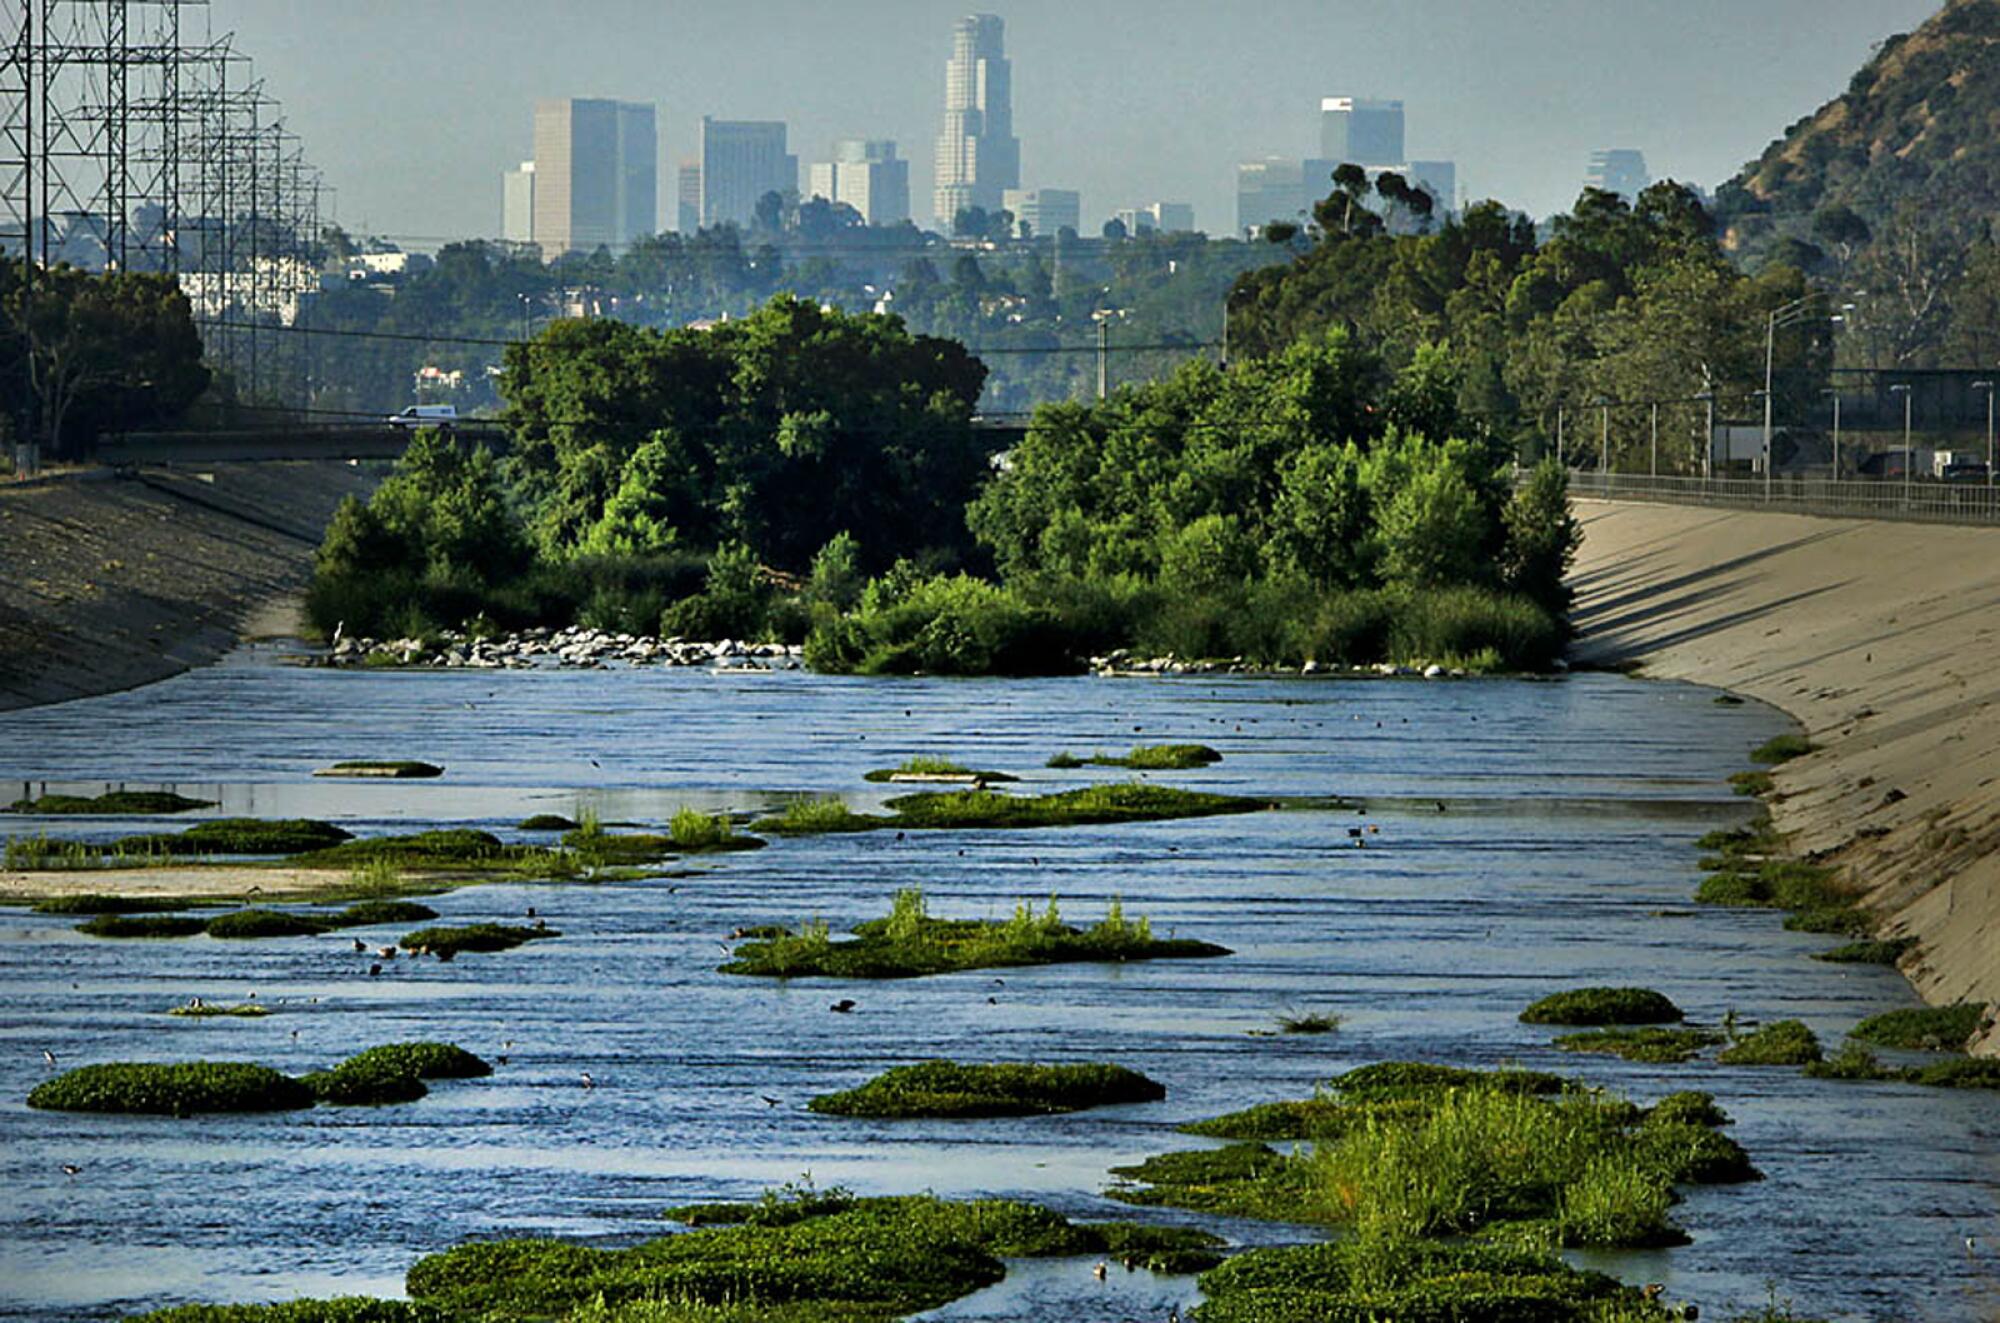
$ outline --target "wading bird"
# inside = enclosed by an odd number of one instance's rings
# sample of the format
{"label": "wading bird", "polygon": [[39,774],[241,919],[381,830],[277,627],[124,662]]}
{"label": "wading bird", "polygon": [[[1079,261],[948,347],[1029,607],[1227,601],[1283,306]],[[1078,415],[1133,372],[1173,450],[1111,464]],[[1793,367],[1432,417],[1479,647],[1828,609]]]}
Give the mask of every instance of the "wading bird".
{"label": "wading bird", "polygon": [[855,1009],[856,1003],[851,999],[842,999],[830,1005],[829,1010],[836,1013],[849,1013]]}

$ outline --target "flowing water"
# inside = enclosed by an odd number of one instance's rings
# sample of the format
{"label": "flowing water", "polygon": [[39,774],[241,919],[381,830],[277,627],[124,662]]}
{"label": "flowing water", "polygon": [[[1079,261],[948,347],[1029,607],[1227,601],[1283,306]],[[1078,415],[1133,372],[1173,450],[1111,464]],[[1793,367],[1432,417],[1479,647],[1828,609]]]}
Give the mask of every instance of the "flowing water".
{"label": "flowing water", "polygon": [[[1121,827],[830,836],[704,861],[641,882],[472,886],[434,900],[446,921],[517,920],[532,906],[564,935],[511,952],[368,968],[347,935],[249,942],[89,940],[62,917],[0,915],[0,1315],[84,1317],[170,1302],[395,1292],[414,1259],[468,1238],[537,1233],[623,1244],[658,1232],[665,1205],[746,1196],[803,1177],[864,1192],[1020,1195],[1084,1218],[1131,1215],[1104,1196],[1108,1167],[1191,1142],[1173,1124],[1262,1100],[1302,1095],[1337,1071],[1391,1057],[1565,1070],[1646,1100],[1683,1087],[1715,1091],[1768,1180],[1692,1193],[1677,1211],[1694,1244],[1591,1261],[1700,1304],[1709,1319],[1790,1297],[1803,1310],[1863,1319],[1991,1320],[2000,1305],[2000,1109],[1991,1093],[1813,1082],[1788,1069],[1644,1066],[1558,1053],[1516,1013],[1547,990],[1607,981],[1659,987],[1697,1019],[1802,1017],[1831,1044],[1861,1015],[1917,1003],[1894,971],[1809,961],[1830,939],[1782,932],[1776,914],[1695,909],[1696,836],[1746,815],[1723,779],[1786,721],[1758,705],[1717,706],[1709,690],[1606,676],[1437,683],[1269,679],[880,681],[685,671],[340,673],[287,666],[255,648],[155,687],[0,717],[0,780],[63,789],[169,785],[236,814],[319,816],[364,832],[468,821],[506,835],[530,811],[657,823],[681,804],[749,811],[803,791],[877,799],[860,774],[922,752],[1021,773],[1030,792],[1128,775],[1042,769],[1047,756],[1178,739],[1217,745],[1226,761],[1156,781],[1291,800],[1348,797],[1364,804]],[[740,925],[823,917],[838,929],[884,912],[895,889],[917,884],[940,916],[998,916],[1058,893],[1067,918],[1094,922],[1112,897],[1165,931],[1227,944],[1228,959],[1014,970],[861,985],[720,976],[721,939]],[[106,1060],[225,1058],[305,1071],[381,1041],[447,1039],[505,1063],[491,1079],[442,1083],[411,1106],[175,1120],[29,1112],[21,1099],[49,1068]],[[806,1098],[933,1055],[968,1060],[1112,1060],[1166,1082],[1167,1101],[1052,1118],[881,1123],[812,1115]],[[1193,1280],[1116,1272],[1099,1284],[1085,1260],[1016,1265],[1007,1282],[937,1312],[944,1318],[1159,1318],[1197,1298]],[[314,782],[311,770],[342,757],[420,757],[449,767],[437,782]],[[264,1019],[188,1021],[161,1014],[190,996],[233,1001],[253,992],[278,1011]],[[0,831],[104,837],[128,824],[5,817]],[[1276,1014],[1310,1009],[1344,1017],[1333,1035],[1268,1037]],[[1274,1244],[1310,1232],[1207,1219],[1238,1242]]]}

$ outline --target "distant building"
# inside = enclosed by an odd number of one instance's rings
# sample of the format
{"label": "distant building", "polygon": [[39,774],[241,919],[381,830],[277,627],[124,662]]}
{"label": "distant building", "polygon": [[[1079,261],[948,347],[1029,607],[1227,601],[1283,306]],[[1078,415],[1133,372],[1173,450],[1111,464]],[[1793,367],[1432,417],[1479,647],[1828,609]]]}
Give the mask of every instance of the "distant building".
{"label": "distant building", "polygon": [[1328,97],[1321,101],[1321,158],[1367,166],[1396,166],[1406,161],[1404,146],[1404,103],[1399,100],[1372,100],[1349,97]]}
{"label": "distant building", "polygon": [[1010,189],[1003,191],[1002,207],[1014,215],[1017,226],[1025,221],[1032,236],[1056,236],[1064,227],[1079,233],[1081,228],[1081,196],[1079,191],[1054,188],[1043,188],[1034,190]]}
{"label": "distant building", "polygon": [[1156,202],[1136,210],[1146,218],[1149,228],[1164,234],[1193,232],[1195,228],[1192,204],[1165,202]]}
{"label": "distant building", "polygon": [[1242,233],[1258,229],[1274,221],[1302,224],[1311,201],[1331,190],[1331,184],[1307,186],[1306,163],[1291,158],[1267,157],[1260,161],[1241,163],[1237,168],[1237,230]]}
{"label": "distant building", "polygon": [[1020,187],[1020,148],[1012,130],[1011,65],[1004,55],[1004,22],[991,14],[975,14],[956,21],[953,32],[953,53],[947,64],[944,124],[935,148],[933,213],[940,228],[949,231],[959,211],[976,206],[990,212],[1002,208],[1006,190]]}
{"label": "distant building", "polygon": [[909,162],[898,157],[896,143],[888,140],[843,139],[834,143],[832,160],[811,165],[808,195],[852,206],[868,225],[897,225],[909,219]]}
{"label": "distant building", "polygon": [[531,242],[534,237],[534,202],[535,162],[525,160],[518,169],[503,172],[503,209],[501,237],[511,242]]}
{"label": "distant building", "polygon": [[787,125],[773,121],[723,121],[704,116],[700,123],[698,166],[701,198],[699,217],[703,227],[729,223],[747,227],[752,221],[758,201],[767,193],[795,194],[799,186],[798,157],[787,152]]}
{"label": "distant building", "polygon": [[1628,202],[1636,202],[1638,197],[1652,182],[1643,153],[1635,149],[1609,149],[1592,153],[1585,181],[1586,186],[1621,195]]}
{"label": "distant building", "polygon": [[677,177],[677,204],[676,229],[683,235],[694,235],[701,226],[701,169],[698,159],[689,159],[681,161]]}
{"label": "distant building", "polygon": [[547,259],[604,246],[619,247],[655,233],[657,218],[657,138],[653,106],[605,100],[567,99],[537,102],[535,117],[535,158],[532,233]]}
{"label": "distant building", "polygon": [[1435,214],[1441,218],[1445,213],[1457,210],[1457,186],[1455,162],[1439,160],[1409,162],[1405,171],[1408,182],[1430,194],[1436,206]]}

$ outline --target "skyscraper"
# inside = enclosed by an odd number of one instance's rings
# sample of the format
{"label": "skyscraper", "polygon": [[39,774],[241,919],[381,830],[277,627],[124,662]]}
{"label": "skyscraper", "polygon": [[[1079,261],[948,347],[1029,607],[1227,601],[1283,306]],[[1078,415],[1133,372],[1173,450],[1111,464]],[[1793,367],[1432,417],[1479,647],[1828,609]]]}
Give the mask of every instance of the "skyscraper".
{"label": "skyscraper", "polygon": [[700,125],[700,153],[698,163],[701,194],[700,222],[707,227],[727,223],[749,226],[760,198],[773,191],[781,195],[796,193],[798,186],[798,157],[787,152],[787,126],[781,121],[725,121],[703,116]]}
{"label": "skyscraper", "polygon": [[535,161],[524,161],[518,169],[503,172],[503,211],[501,237],[510,242],[529,242],[533,240]]}
{"label": "skyscraper", "polygon": [[897,225],[909,219],[909,162],[898,157],[895,141],[844,139],[835,142],[830,161],[814,163],[811,169],[809,194],[853,207],[868,225]]}
{"label": "skyscraper", "polygon": [[701,169],[698,159],[684,159],[679,165],[677,179],[677,205],[676,228],[682,235],[694,235],[701,226]]}
{"label": "skyscraper", "polygon": [[1056,237],[1064,227],[1079,233],[1081,225],[1081,201],[1079,191],[1045,187],[1034,190],[1009,189],[1003,192],[1002,206],[1013,215],[1017,225],[1027,223],[1030,236]]}
{"label": "skyscraper", "polygon": [[564,99],[536,103],[533,205],[533,235],[548,260],[569,252],[621,246],[655,232],[657,212],[657,140],[653,106],[604,100]]}
{"label": "skyscraper", "polygon": [[936,144],[933,211],[940,227],[948,230],[959,211],[974,206],[990,211],[1001,208],[1005,191],[1020,186],[1020,149],[1012,130],[1011,65],[1004,55],[1004,22],[997,15],[975,14],[958,20],[953,30],[953,53],[947,64],[944,126]]}
{"label": "skyscraper", "polygon": [[1404,106],[1401,100],[1371,100],[1348,97],[1328,97],[1321,102],[1321,158],[1340,163],[1351,163],[1366,166],[1398,166],[1404,162]]}
{"label": "skyscraper", "polygon": [[1651,180],[1643,153],[1635,149],[1608,149],[1592,153],[1585,181],[1586,186],[1618,194],[1633,203],[1650,184]]}
{"label": "skyscraper", "polygon": [[1239,233],[1257,229],[1270,222],[1302,223],[1310,201],[1324,195],[1331,185],[1314,192],[1305,182],[1306,166],[1297,159],[1268,157],[1263,160],[1239,164],[1237,168],[1237,226]]}

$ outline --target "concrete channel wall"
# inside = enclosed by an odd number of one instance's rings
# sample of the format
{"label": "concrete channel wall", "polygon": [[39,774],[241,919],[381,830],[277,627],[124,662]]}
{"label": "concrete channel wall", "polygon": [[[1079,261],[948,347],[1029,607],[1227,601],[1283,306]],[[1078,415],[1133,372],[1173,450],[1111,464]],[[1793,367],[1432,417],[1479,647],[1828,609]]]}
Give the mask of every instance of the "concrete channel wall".
{"label": "concrete channel wall", "polygon": [[[2000,1004],[2000,614],[2000,530],[1601,501],[1577,502],[1586,536],[1574,572],[1579,662],[1639,666],[1641,673],[1722,687],[1776,705],[1800,720],[1816,751],[1776,769],[1772,816],[1799,851],[1835,865],[1883,919],[1883,934],[1919,939],[1902,967],[1920,993],[1936,1005],[1971,999]],[[2000,1029],[1976,1049],[2000,1056]]]}
{"label": "concrete channel wall", "polygon": [[336,463],[269,463],[184,470],[98,471],[0,487],[0,710],[121,690],[167,677],[216,658],[246,633],[282,632],[291,627],[281,608],[309,579],[314,551],[341,497],[371,491],[378,477],[362,468]]}

